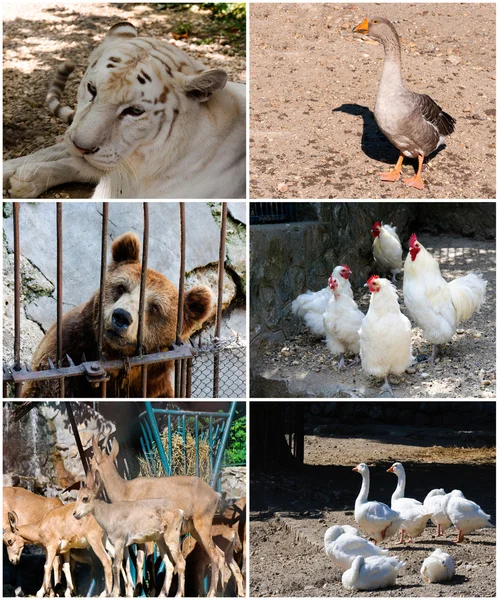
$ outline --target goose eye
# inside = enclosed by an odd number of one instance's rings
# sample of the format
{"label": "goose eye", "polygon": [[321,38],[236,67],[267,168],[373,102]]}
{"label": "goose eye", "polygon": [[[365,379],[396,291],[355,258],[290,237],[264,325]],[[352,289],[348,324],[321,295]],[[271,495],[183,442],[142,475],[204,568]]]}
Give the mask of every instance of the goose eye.
{"label": "goose eye", "polygon": [[135,117],[142,116],[140,115],[144,114],[145,110],[139,106],[132,106],[123,110],[120,116],[123,117],[127,115],[129,115]]}
{"label": "goose eye", "polygon": [[97,93],[97,91],[94,85],[90,83],[87,84],[87,89],[90,94],[91,94],[93,100],[96,97]]}
{"label": "goose eye", "polygon": [[378,20],[373,20],[373,24],[377,24],[378,22]]}

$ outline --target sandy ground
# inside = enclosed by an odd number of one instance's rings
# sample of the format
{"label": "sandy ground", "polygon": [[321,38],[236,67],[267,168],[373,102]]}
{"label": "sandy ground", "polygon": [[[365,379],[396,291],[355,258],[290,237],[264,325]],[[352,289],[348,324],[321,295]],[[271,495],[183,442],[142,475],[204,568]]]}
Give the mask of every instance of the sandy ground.
{"label": "sandy ground", "polygon": [[[419,360],[410,371],[399,377],[391,377],[395,397],[434,398],[441,397],[464,398],[495,398],[496,370],[496,305],[495,242],[445,236],[420,235],[419,240],[439,262],[443,277],[448,281],[471,272],[480,272],[488,282],[486,300],[480,311],[469,320],[459,326],[458,332],[448,344],[440,347],[440,354],[434,367],[422,360],[431,354],[431,345],[424,340],[421,328],[413,327],[413,353]],[[337,386],[337,397],[371,397],[380,394],[381,382],[363,373],[360,363],[338,372],[337,359],[333,358],[322,340],[304,333],[290,340],[285,346],[266,351],[258,364],[251,367],[271,379],[285,380],[303,389],[302,397],[331,397],[331,386]],[[362,288],[354,291],[354,297],[363,313],[368,311],[370,294]],[[402,312],[411,318],[403,303],[402,280],[397,283]]]}
{"label": "sandy ground", "polygon": [[[252,4],[250,17],[251,33],[251,135],[250,189],[252,198],[492,198],[495,194],[495,130],[496,99],[495,40],[495,4],[282,4]],[[397,160],[398,152],[378,129],[372,113],[383,60],[383,48],[377,43],[351,31],[368,15],[386,17],[393,21],[401,38],[403,73],[408,89],[429,95],[447,112],[457,119],[456,132],[447,139],[447,147],[430,159],[423,172],[424,192],[401,184],[381,182],[376,173],[388,170]],[[407,160],[402,174],[407,177],[414,173],[414,164]]]}
{"label": "sandy ground", "polygon": [[[4,53],[3,72],[3,104],[4,160],[19,157],[55,143],[57,136],[64,134],[67,126],[50,115],[45,105],[45,95],[57,64],[62,60],[71,59],[78,66],[68,82],[63,101],[70,106],[75,106],[78,83],[86,68],[89,53],[103,38],[107,30],[118,21],[131,21],[143,33],[153,37],[173,40],[180,48],[208,66],[225,69],[232,81],[244,82],[246,78],[245,45],[244,38],[238,42],[225,38],[210,19],[210,11],[156,10],[152,4],[93,4],[78,2],[71,3],[7,2],[2,4]],[[48,198],[91,198],[93,186],[81,184],[69,184],[54,188],[41,197]],[[189,35],[173,34],[189,28]],[[198,41],[207,39],[211,42],[202,44]]]}
{"label": "sandy ground", "polygon": [[[451,528],[441,538],[436,538],[436,527],[431,525],[412,543],[397,545],[398,538],[389,539],[383,546],[406,563],[394,587],[380,591],[352,593],[342,588],[340,571],[323,551],[323,539],[326,529],[335,524],[348,524],[354,526],[353,507],[361,482],[359,475],[350,469],[361,460],[369,464],[371,471],[371,485],[370,498],[389,503],[396,483],[394,475],[385,472],[396,460],[403,462],[407,473],[407,496],[422,500],[431,489],[443,486],[448,492],[457,486],[490,514],[495,524],[495,453],[493,449],[467,450],[452,447],[452,431],[440,431],[442,447],[434,448],[435,430],[425,429],[370,426],[362,435],[355,436],[347,430],[333,437],[305,436],[305,466],[301,469],[286,470],[274,475],[257,475],[251,481],[250,560],[250,591],[253,596],[332,597],[352,596],[397,597],[439,597],[460,596],[491,597],[495,596],[495,529],[483,529],[468,535],[463,543],[454,543],[455,529]],[[456,566],[456,575],[449,584],[425,584],[419,572],[423,560],[438,547],[452,556]]]}

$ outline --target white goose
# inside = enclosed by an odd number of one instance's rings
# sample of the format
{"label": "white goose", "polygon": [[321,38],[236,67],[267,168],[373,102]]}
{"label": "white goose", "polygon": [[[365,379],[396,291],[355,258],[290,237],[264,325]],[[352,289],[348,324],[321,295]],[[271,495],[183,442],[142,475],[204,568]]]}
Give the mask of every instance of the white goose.
{"label": "white goose", "polygon": [[369,541],[361,537],[357,529],[347,525],[342,526],[332,526],[326,532],[324,538],[324,545],[326,554],[331,557],[334,564],[345,570],[349,569],[357,556],[361,556],[365,558],[372,556],[380,556],[388,554],[388,550],[381,549]]}
{"label": "white goose", "polygon": [[375,539],[375,543],[380,542],[389,538],[396,534],[402,522],[402,519],[399,513],[383,503],[375,501],[368,501],[369,488],[370,484],[369,469],[365,463],[361,463],[352,469],[362,475],[362,484],[361,489],[355,503],[355,520],[360,527]]}
{"label": "white goose", "polygon": [[465,535],[477,529],[484,528],[491,528],[495,527],[489,521],[491,517],[483,511],[479,505],[472,501],[465,498],[463,494],[460,490],[453,490],[451,493],[446,495],[444,501],[444,509],[451,521],[458,530],[458,536],[456,542],[463,541]]}
{"label": "white goose", "polygon": [[455,573],[455,567],[452,557],[439,549],[436,549],[431,555],[424,560],[420,572],[424,580],[428,583],[438,583],[446,581],[450,581]]}
{"label": "white goose", "polygon": [[398,479],[396,488],[391,498],[391,508],[398,511],[403,521],[400,528],[401,536],[399,543],[404,543],[404,533],[407,532],[410,541],[421,534],[425,528],[428,520],[432,514],[419,500],[404,497],[405,492],[406,478],[405,470],[403,466],[400,462],[395,462],[387,471],[395,474]]}
{"label": "white goose", "polygon": [[343,573],[342,580],[343,587],[349,590],[373,590],[385,588],[394,585],[399,570],[403,567],[405,563],[398,561],[396,557],[377,556],[364,559],[361,555],[354,559],[351,567]]}
{"label": "white goose", "polygon": [[443,532],[452,526],[452,523],[444,509],[444,501],[446,494],[444,488],[436,489],[429,492],[425,498],[423,504],[428,510],[432,512],[431,519],[434,524],[437,525],[437,537],[441,536]]}

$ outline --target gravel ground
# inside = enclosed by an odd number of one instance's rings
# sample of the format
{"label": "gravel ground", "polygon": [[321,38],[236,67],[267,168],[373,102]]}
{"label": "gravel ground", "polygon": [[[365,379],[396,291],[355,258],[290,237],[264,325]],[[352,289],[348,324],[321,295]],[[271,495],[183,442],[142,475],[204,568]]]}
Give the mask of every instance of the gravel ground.
{"label": "gravel ground", "polygon": [[[488,282],[486,299],[480,311],[469,320],[459,326],[458,332],[449,343],[439,348],[440,355],[434,368],[426,363],[417,363],[412,370],[399,377],[390,377],[396,397],[433,398],[443,397],[462,398],[494,398],[496,379],[496,308],[495,241],[482,241],[443,235],[422,235],[417,238],[439,262],[443,277],[449,281],[471,272],[480,272]],[[292,381],[307,391],[301,396],[314,397],[331,396],[331,385],[338,385],[338,397],[370,397],[378,395],[382,382],[363,373],[360,363],[338,372],[337,359],[332,357],[326,346],[319,338],[311,337],[305,333],[292,339],[284,346],[267,351],[252,368],[269,379]],[[431,354],[431,345],[426,342],[419,327],[413,327],[413,354],[421,359]],[[362,289],[354,291],[355,300],[364,314],[368,310],[370,294]],[[403,303],[402,281],[397,283],[402,312],[411,318]]]}
{"label": "gravel ground", "polygon": [[[347,432],[331,437],[305,436],[305,466],[301,469],[286,470],[271,476],[261,474],[251,480],[250,559],[250,591],[252,596],[331,597],[353,596],[341,586],[341,572],[323,552],[323,537],[327,528],[335,524],[355,525],[352,508],[361,483],[359,475],[350,469],[361,461],[367,462],[371,469],[371,483],[370,498],[389,503],[396,481],[386,470],[396,460],[403,462],[407,473],[407,496],[422,499],[432,489],[440,486],[448,490],[458,487],[491,514],[495,524],[495,449],[474,449],[452,448],[452,432],[444,430],[438,433],[444,438],[449,434],[448,444],[439,437],[439,442],[448,447],[434,447],[435,429],[384,427],[364,426],[364,434],[355,437]],[[357,593],[362,596],[385,597],[494,597],[496,583],[495,558],[495,529],[483,529],[468,535],[463,543],[455,544],[456,531],[453,527],[440,538],[436,538],[436,527],[430,526],[411,544],[397,545],[394,537],[382,545],[406,564],[394,587],[379,591]],[[456,575],[449,584],[424,584],[419,572],[423,560],[438,547],[452,556],[456,566]]]}
{"label": "gravel ground", "polygon": [[[69,106],[75,105],[78,83],[85,71],[90,50],[98,44],[112,25],[123,20],[130,21],[145,35],[170,40],[193,57],[214,68],[224,68],[232,81],[244,82],[246,78],[245,40],[230,40],[217,32],[217,27],[209,17],[211,11],[165,10],[159,11],[151,4],[91,4],[82,2],[54,4],[38,2],[7,2],[2,4],[4,49],[3,60],[3,90],[4,160],[19,157],[55,143],[68,127],[50,115],[45,105],[45,95],[53,76],[55,67],[60,61],[70,59],[78,66],[69,81],[63,100]],[[70,184],[54,188],[41,197],[82,198],[91,197],[93,187],[81,184]],[[185,29],[189,29],[189,36],[174,33]],[[199,42],[208,39],[208,44]]]}
{"label": "gravel ground", "polygon": [[[251,135],[250,190],[253,198],[495,198],[495,118],[496,108],[495,33],[495,4],[485,4],[264,4],[251,5]],[[376,173],[388,170],[397,160],[398,152],[386,139],[377,127],[372,114],[383,61],[383,49],[379,44],[351,31],[367,15],[384,16],[393,21],[401,38],[403,71],[408,88],[429,95],[457,120],[455,133],[447,139],[447,146],[426,164],[423,172],[424,192],[396,183],[381,182]],[[415,166],[406,160],[403,176],[411,176]]]}

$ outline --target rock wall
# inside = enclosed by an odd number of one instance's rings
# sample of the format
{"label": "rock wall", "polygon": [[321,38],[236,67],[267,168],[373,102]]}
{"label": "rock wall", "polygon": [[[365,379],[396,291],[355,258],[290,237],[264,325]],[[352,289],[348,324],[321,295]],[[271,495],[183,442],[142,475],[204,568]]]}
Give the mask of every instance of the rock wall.
{"label": "rock wall", "polygon": [[[21,203],[20,212],[21,275],[22,279],[21,344],[22,359],[29,362],[33,352],[46,331],[56,321],[56,204],[51,202]],[[99,288],[101,243],[102,204],[65,202],[63,206],[63,310],[66,311],[85,302]],[[198,283],[208,284],[216,294],[220,231],[219,220],[220,204],[186,203],[186,289]],[[178,286],[180,261],[179,248],[179,203],[149,203],[149,267],[162,272]],[[224,308],[237,306],[244,309],[246,271],[245,251],[246,247],[246,204],[234,202],[229,205],[228,228],[223,297]],[[13,229],[12,204],[4,203],[4,270],[4,362],[13,363],[13,315],[14,311],[13,272]],[[142,203],[111,202],[109,206],[108,235],[108,262],[112,240],[128,231],[134,231],[142,241],[143,227]]]}
{"label": "rock wall", "polygon": [[221,482],[222,492],[226,493],[228,498],[240,498],[246,496],[246,467],[226,467],[221,470]]}
{"label": "rock wall", "polygon": [[395,224],[406,253],[410,233],[427,231],[486,239],[495,239],[495,203],[400,203],[366,202],[325,202],[310,204],[308,213],[303,209],[297,215],[317,216],[317,220],[275,225],[252,225],[250,239],[251,307],[250,332],[252,354],[255,358],[266,344],[282,343],[302,330],[302,323],[291,312],[291,304],[294,298],[308,289],[314,291],[324,288],[333,266],[345,263],[352,269],[352,288],[359,288],[375,270],[372,254],[372,237],[369,231],[376,220]]}

